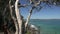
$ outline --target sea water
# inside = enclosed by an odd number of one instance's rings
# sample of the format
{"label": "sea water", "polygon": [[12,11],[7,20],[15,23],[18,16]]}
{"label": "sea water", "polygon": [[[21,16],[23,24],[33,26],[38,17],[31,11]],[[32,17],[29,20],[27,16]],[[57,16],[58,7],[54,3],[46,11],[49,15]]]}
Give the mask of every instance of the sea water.
{"label": "sea water", "polygon": [[60,34],[60,19],[31,19],[29,24],[32,24],[38,27],[39,26],[40,26],[39,31],[40,29],[40,34]]}

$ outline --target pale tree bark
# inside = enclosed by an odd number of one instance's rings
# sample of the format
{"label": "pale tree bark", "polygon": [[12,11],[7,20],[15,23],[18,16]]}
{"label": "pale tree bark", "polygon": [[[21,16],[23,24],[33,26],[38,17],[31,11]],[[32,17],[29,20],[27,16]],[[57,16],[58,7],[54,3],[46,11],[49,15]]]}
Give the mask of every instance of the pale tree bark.
{"label": "pale tree bark", "polygon": [[34,3],[32,4],[34,4],[31,10],[30,11],[25,24],[25,28],[26,28],[29,22],[31,16],[34,8],[35,8],[40,4],[40,0],[38,1],[34,0],[30,0],[30,4]]}
{"label": "pale tree bark", "polygon": [[25,29],[27,27],[31,16],[34,8],[33,6],[29,13],[25,24]]}
{"label": "pale tree bark", "polygon": [[14,34],[18,34],[18,24],[14,15],[13,14],[12,5],[11,4],[11,0],[9,2],[10,13],[15,25],[16,29],[16,33]]}
{"label": "pale tree bark", "polygon": [[28,24],[33,11],[32,11],[38,4],[39,6],[40,1],[37,2],[37,4],[34,0],[30,0],[30,4],[34,3],[34,5],[30,11],[25,24],[25,28],[26,28]]}
{"label": "pale tree bark", "polygon": [[26,21],[25,25],[25,29],[27,26],[29,21],[32,14],[32,10],[30,14],[30,11]]}
{"label": "pale tree bark", "polygon": [[[15,5],[15,11],[17,19],[18,25],[19,30],[18,28],[18,34],[22,34],[22,22],[21,15],[18,8],[18,1],[20,0],[16,0]],[[16,34],[17,34],[17,33],[16,32]]]}

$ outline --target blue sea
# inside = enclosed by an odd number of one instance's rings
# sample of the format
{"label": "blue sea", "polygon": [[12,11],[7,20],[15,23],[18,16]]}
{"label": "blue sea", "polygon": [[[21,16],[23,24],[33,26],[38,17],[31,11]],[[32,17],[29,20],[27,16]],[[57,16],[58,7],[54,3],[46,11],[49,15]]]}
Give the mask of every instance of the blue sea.
{"label": "blue sea", "polygon": [[60,34],[60,19],[31,19],[29,24],[32,24],[36,26],[37,27],[39,27],[40,25],[39,31],[40,29],[40,34]]}

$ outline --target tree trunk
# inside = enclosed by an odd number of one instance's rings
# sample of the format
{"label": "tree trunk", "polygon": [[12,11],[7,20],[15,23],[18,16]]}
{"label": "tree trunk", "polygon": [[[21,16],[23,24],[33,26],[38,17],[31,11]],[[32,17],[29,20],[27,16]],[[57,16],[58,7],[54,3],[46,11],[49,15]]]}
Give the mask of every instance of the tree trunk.
{"label": "tree trunk", "polygon": [[30,11],[25,24],[25,28],[27,31],[27,27],[31,16],[34,8],[36,7],[34,5]]}
{"label": "tree trunk", "polygon": [[32,9],[31,9],[28,16],[25,24],[25,28],[26,28],[29,22],[30,18],[32,14]]}
{"label": "tree trunk", "polygon": [[[16,29],[16,33],[14,34],[18,34],[18,24],[14,15],[13,14],[12,5],[11,4],[11,0],[9,2],[10,13],[15,25]],[[14,11],[15,11],[15,10],[14,9]]]}
{"label": "tree trunk", "polygon": [[[16,0],[15,5],[15,11],[17,19],[18,25],[18,34],[22,34],[22,23],[21,14],[18,13],[20,13],[18,7],[18,1],[20,0]],[[16,32],[16,34],[17,34],[17,33]]]}

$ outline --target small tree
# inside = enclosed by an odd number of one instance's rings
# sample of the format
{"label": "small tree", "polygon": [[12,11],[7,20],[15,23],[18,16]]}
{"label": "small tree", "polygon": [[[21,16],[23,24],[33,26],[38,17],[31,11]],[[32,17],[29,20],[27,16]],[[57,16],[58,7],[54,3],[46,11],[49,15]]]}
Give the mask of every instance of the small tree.
{"label": "small tree", "polygon": [[[29,23],[30,18],[34,9],[39,10],[41,9],[44,8],[41,6],[41,3],[46,3],[46,5],[50,6],[49,5],[60,5],[59,3],[60,3],[60,0],[51,0],[49,1],[49,0],[26,0],[29,1],[30,5],[32,5],[32,9],[29,11],[29,14],[27,18],[27,19],[25,24],[25,27],[27,27],[28,23]],[[40,8],[39,7],[40,7]],[[38,8],[39,8],[39,9]]]}

